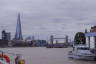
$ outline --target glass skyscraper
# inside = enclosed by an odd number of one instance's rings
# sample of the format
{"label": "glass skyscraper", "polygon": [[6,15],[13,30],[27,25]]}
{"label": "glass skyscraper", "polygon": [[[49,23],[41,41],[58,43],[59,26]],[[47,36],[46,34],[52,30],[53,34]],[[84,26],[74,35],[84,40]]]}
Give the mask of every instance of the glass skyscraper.
{"label": "glass skyscraper", "polygon": [[16,31],[15,36],[15,40],[23,40],[22,33],[21,24],[20,13],[18,13],[17,22]]}

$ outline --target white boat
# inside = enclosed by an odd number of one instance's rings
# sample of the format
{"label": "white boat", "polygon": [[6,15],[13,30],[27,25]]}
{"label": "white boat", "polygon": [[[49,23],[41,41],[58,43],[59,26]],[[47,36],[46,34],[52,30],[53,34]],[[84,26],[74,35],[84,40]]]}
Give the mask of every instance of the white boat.
{"label": "white boat", "polygon": [[96,54],[92,52],[89,48],[83,45],[78,45],[80,46],[77,46],[73,49],[75,50],[69,51],[68,56],[69,54],[69,58],[77,59],[88,60],[96,60]]}
{"label": "white boat", "polygon": [[68,54],[69,58],[77,59],[90,60],[96,60],[96,32],[92,32],[84,34],[86,35],[86,44],[84,45],[80,44],[82,45],[75,45],[73,46],[73,50],[71,52],[70,50]]}

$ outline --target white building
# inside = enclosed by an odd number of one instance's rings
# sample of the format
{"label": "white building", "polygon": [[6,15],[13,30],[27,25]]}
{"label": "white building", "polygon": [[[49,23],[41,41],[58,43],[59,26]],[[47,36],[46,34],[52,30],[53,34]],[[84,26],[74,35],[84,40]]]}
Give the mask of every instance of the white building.
{"label": "white building", "polygon": [[86,38],[86,45],[91,49],[95,49],[96,47],[96,32],[90,32],[85,34]]}

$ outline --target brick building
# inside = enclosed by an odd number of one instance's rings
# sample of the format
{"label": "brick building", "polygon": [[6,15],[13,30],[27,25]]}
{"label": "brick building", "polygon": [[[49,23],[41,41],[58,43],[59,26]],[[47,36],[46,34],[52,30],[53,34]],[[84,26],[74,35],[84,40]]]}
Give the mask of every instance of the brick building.
{"label": "brick building", "polygon": [[96,32],[96,26],[92,26],[94,27],[91,27],[90,32]]}

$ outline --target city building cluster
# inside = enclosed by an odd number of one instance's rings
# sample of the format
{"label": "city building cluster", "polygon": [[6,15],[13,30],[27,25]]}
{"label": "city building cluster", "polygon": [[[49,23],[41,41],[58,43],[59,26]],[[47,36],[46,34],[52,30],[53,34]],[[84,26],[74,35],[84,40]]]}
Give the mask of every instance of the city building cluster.
{"label": "city building cluster", "polygon": [[[57,38],[59,37],[55,38],[52,34],[52,36],[50,36],[50,40],[49,41],[37,39],[37,41],[33,36],[31,40],[30,41],[30,37],[29,37],[24,40],[22,34],[21,21],[20,17],[20,13],[19,12],[17,19],[17,23],[16,30],[14,38],[11,38],[11,33],[6,31],[7,30],[2,30],[2,39],[0,39],[0,47],[46,47],[44,46],[49,47],[58,47],[62,48],[67,46],[68,44],[68,36],[67,36],[63,38]],[[61,44],[60,40],[64,40],[63,41]]]}

